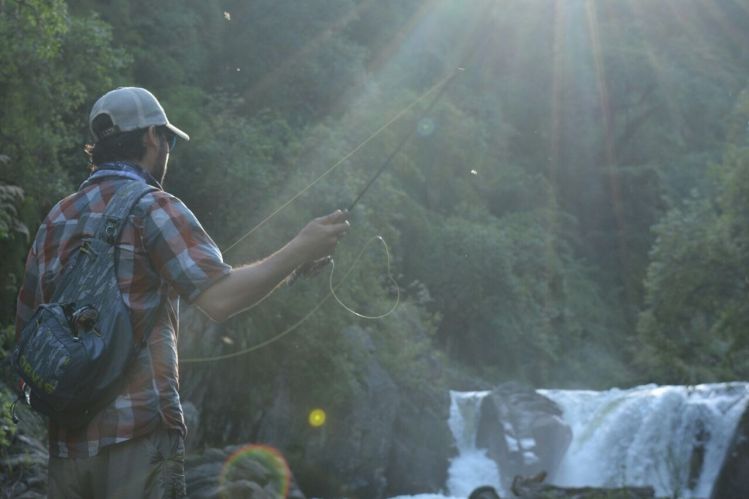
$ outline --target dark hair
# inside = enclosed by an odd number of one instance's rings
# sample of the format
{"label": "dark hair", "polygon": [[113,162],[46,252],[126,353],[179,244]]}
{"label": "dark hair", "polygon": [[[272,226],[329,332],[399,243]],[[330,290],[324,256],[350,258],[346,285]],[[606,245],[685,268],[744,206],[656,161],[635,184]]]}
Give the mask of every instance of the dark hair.
{"label": "dark hair", "polygon": [[[113,161],[136,160],[142,158],[145,153],[145,147],[143,143],[143,136],[146,130],[142,129],[135,130],[104,136],[92,144],[87,144],[84,149],[89,158],[90,167],[94,167],[106,162]],[[93,119],[92,124],[92,129],[99,137],[102,131],[111,132],[113,125],[110,117],[105,114],[100,114]]]}
{"label": "dark hair", "polygon": [[145,147],[143,143],[143,136],[146,130],[141,129],[133,131],[125,132],[104,138],[93,144],[86,144],[85,151],[89,158],[91,166],[97,166],[103,163],[113,161],[136,160],[142,158],[145,153]]}
{"label": "dark hair", "polygon": [[[146,149],[142,138],[148,129],[138,129],[102,137],[94,143],[85,145],[84,149],[89,158],[89,165],[92,169],[97,166],[107,162],[117,161],[138,160],[144,156]],[[92,128],[97,132],[102,130],[111,129],[113,125],[108,115],[102,114],[93,119]],[[167,127],[157,125],[156,129],[160,136],[167,137]]]}

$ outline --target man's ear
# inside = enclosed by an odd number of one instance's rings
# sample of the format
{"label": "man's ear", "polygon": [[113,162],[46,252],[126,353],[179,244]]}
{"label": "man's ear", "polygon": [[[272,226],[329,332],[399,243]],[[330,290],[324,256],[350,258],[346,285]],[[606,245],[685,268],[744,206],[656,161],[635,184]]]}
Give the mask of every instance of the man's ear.
{"label": "man's ear", "polygon": [[160,141],[160,137],[157,131],[155,126],[150,126],[147,130],[143,137],[144,146],[148,147],[149,145],[153,147],[158,147]]}

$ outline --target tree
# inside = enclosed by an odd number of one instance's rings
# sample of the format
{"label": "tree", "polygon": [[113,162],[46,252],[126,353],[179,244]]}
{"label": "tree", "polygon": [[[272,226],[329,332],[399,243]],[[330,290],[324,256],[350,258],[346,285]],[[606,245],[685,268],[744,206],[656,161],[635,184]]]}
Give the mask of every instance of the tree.
{"label": "tree", "polygon": [[656,239],[646,280],[647,302],[639,320],[638,329],[642,345],[636,358],[659,381],[677,383],[691,383],[740,379],[749,375],[749,364],[745,360],[749,351],[749,307],[745,304],[749,285],[745,270],[749,261],[749,232],[746,228],[746,220],[749,213],[749,150],[746,137],[738,131],[749,117],[749,102],[746,92],[727,122],[734,143],[727,148],[723,162],[713,169],[717,174],[717,194],[701,195],[695,191],[692,200],[674,209],[655,227]]}

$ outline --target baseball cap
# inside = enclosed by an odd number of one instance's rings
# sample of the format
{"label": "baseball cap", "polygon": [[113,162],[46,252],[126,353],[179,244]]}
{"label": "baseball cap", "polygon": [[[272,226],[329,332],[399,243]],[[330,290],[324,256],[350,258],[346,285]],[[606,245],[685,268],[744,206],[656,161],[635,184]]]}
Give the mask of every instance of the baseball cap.
{"label": "baseball cap", "polygon": [[[165,126],[181,138],[188,141],[189,135],[170,123],[163,108],[154,95],[146,89],[137,87],[120,87],[106,93],[95,102],[89,117],[89,127],[95,143],[103,138],[124,132],[156,126]],[[102,115],[107,115],[110,120],[104,120],[107,128],[94,129],[94,119]]]}

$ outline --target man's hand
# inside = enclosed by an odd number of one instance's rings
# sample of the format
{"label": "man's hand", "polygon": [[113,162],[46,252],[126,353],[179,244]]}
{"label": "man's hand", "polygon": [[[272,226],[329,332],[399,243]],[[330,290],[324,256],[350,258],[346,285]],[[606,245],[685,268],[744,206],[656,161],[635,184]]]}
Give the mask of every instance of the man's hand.
{"label": "man's hand", "polygon": [[322,262],[332,254],[339,240],[349,228],[348,213],[339,210],[326,216],[312,220],[285,246],[263,260],[237,268],[233,268],[229,275],[218,281],[198,296],[194,303],[214,320],[220,322],[252,306],[269,294],[296,269],[302,269],[308,265],[315,268],[315,262]]}
{"label": "man's hand", "polygon": [[334,251],[338,242],[346,233],[350,226],[349,219],[349,212],[338,210],[328,215],[314,219],[310,222],[289,242],[289,246],[296,252],[305,263],[318,261],[329,257]]}

